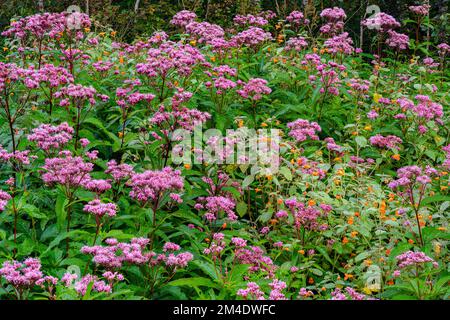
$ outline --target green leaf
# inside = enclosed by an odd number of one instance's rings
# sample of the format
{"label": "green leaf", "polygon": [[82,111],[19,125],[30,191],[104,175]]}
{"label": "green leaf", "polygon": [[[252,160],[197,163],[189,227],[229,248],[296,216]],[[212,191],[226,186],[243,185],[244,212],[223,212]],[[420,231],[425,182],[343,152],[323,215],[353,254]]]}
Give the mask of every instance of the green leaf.
{"label": "green leaf", "polygon": [[287,167],[281,167],[280,169],[279,167],[279,172],[289,181],[293,180],[292,179],[292,175],[291,170]]}
{"label": "green leaf", "polygon": [[399,294],[394,296],[393,295],[392,300],[416,300],[418,299],[414,296],[412,296],[404,294]]}
{"label": "green leaf", "polygon": [[82,298],[82,300],[89,300],[90,298],[90,294],[92,290],[92,288],[94,284],[94,283],[92,280],[88,285],[86,289],[86,293],[85,294]]}
{"label": "green leaf", "polygon": [[441,231],[433,227],[426,227],[422,229],[422,234],[425,242],[428,242],[435,239],[447,239],[449,238],[449,234],[446,232]]}
{"label": "green leaf", "polygon": [[369,256],[370,256],[370,252],[364,251],[366,252],[363,252],[359,254],[355,257],[355,262],[357,262],[361,261],[365,259]]}
{"label": "green leaf", "polygon": [[209,263],[205,261],[197,260],[193,260],[192,263],[197,266],[211,278],[215,280],[218,280],[216,272],[214,267],[213,264]]}
{"label": "green leaf", "polygon": [[38,208],[36,206],[29,204],[25,204],[22,206],[22,210],[29,216],[36,219],[44,219],[48,217],[44,214],[45,213],[40,212]]}
{"label": "green leaf", "polygon": [[244,189],[248,187],[254,180],[254,176],[252,175],[250,175],[246,177],[245,178],[242,183],[242,188]]}
{"label": "green leaf", "polygon": [[355,136],[355,141],[359,147],[363,148],[363,147],[367,146],[367,139],[365,137],[361,136],[357,136],[356,138]]}
{"label": "green leaf", "polygon": [[421,203],[421,205],[427,205],[431,203],[437,202],[450,201],[450,196],[442,195],[433,195],[435,196],[428,197],[423,199]]}
{"label": "green leaf", "polygon": [[190,278],[184,278],[175,280],[168,283],[168,285],[173,286],[190,286],[195,287],[204,286],[214,288],[218,287],[216,286],[218,285],[209,279],[202,277],[192,277]]}
{"label": "green leaf", "polygon": [[236,206],[236,210],[240,217],[243,217],[247,212],[247,204],[244,202],[239,202]]}
{"label": "green leaf", "polygon": [[62,194],[59,194],[56,200],[55,209],[57,224],[59,230],[63,230],[64,229],[64,225],[67,216],[66,207],[69,202],[67,198]]}

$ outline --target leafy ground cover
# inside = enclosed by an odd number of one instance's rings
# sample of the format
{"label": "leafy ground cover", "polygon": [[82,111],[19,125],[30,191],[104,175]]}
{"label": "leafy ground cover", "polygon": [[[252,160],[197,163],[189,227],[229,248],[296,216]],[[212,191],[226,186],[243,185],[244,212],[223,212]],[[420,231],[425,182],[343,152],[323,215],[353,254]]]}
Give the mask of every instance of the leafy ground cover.
{"label": "leafy ground cover", "polygon": [[[14,20],[2,35],[5,44],[0,60],[0,244],[0,299],[448,299],[448,243],[450,150],[448,44],[422,43],[401,33],[404,25],[388,14],[379,13],[361,22],[367,35],[374,38],[374,54],[357,49],[344,27],[347,14],[338,7],[324,9],[320,14],[322,24],[314,27],[299,10],[282,19],[267,10],[257,15],[235,16],[233,29],[198,20],[194,13],[182,10],[171,19],[172,29],[129,44],[115,41],[116,31],[97,32],[89,16],[79,13],[46,13]],[[243,149],[258,145],[257,156],[268,155],[265,162],[237,152],[249,132],[256,133]],[[417,35],[429,7],[425,5],[410,7],[411,21],[417,23]],[[426,46],[429,56],[419,56]]]}

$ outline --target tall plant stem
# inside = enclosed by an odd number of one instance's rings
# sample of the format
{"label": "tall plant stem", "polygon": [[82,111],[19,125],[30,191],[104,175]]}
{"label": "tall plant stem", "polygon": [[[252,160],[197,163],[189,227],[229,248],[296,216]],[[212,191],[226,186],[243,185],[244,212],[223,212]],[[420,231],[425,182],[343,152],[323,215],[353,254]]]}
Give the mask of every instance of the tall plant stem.
{"label": "tall plant stem", "polygon": [[[68,233],[70,232],[71,214],[72,205],[73,197],[71,194],[68,198],[69,202],[69,205],[67,209],[67,221],[66,232]],[[67,234],[66,241],[66,256],[67,258],[69,254],[70,244],[70,238]]]}
{"label": "tall plant stem", "polygon": [[78,148],[79,136],[80,125],[81,115],[81,107],[79,106],[77,106],[77,115],[76,126],[75,143],[75,150],[79,149]]}
{"label": "tall plant stem", "polygon": [[96,231],[95,236],[93,242],[93,246],[94,246],[97,240],[99,233],[101,225],[101,222],[99,217],[97,216],[95,216],[96,222]]}

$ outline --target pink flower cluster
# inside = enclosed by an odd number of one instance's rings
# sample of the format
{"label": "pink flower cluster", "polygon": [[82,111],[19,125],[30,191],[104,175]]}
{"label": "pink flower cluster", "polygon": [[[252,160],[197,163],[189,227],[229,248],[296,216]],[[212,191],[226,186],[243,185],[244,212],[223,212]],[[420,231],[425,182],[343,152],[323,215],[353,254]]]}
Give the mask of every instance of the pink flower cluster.
{"label": "pink flower cluster", "polygon": [[[437,124],[442,125],[443,123],[442,116],[443,118],[443,107],[441,104],[433,102],[429,96],[422,95],[418,95],[415,97],[419,104],[416,105],[410,100],[406,98],[401,98],[397,99],[397,103],[401,108],[403,112],[409,111],[417,118],[419,123],[418,130],[420,134],[425,134],[428,130],[426,123],[431,120],[434,120]],[[400,113],[394,116],[394,117],[398,119],[405,119],[406,115],[404,113]]]}
{"label": "pink flower cluster", "polygon": [[349,83],[351,90],[349,90],[349,93],[354,94],[358,94],[362,95],[362,97],[366,98],[367,96],[366,94],[369,90],[370,86],[370,82],[367,80],[358,79],[352,78]]}
{"label": "pink flower cluster", "polygon": [[36,142],[38,147],[44,151],[48,151],[59,150],[71,140],[74,132],[73,128],[69,126],[67,122],[64,122],[57,126],[54,126],[50,124],[43,124],[36,128],[31,131],[34,132],[27,137],[29,141]]}
{"label": "pink flower cluster", "polygon": [[25,165],[29,165],[31,163],[30,160],[33,160],[37,158],[37,156],[29,156],[30,151],[28,150],[21,151],[17,150],[14,152],[9,152],[0,145],[0,160],[7,162],[7,161],[14,162],[17,164]]}
{"label": "pink flower cluster", "polygon": [[293,137],[297,142],[301,142],[305,141],[309,138],[313,140],[319,140],[317,133],[321,131],[321,128],[318,123],[309,121],[304,119],[298,119],[293,122],[289,122],[286,126],[290,129],[289,136]]}
{"label": "pink flower cluster", "polygon": [[[264,293],[260,288],[259,285],[254,282],[248,282],[246,289],[239,289],[236,294],[246,300],[266,300]],[[271,289],[268,299],[271,300],[288,300],[282,292],[287,287],[286,283],[275,278],[269,285]]]}
{"label": "pink flower cluster", "polygon": [[195,207],[198,210],[204,209],[207,212],[204,214],[204,218],[209,221],[213,221],[217,219],[222,212],[226,214],[228,219],[232,221],[238,220],[234,211],[236,203],[232,198],[223,196],[209,196],[207,197],[200,197]]}
{"label": "pink flower cluster", "polygon": [[301,298],[305,298],[313,296],[315,294],[312,291],[308,290],[304,287],[302,287],[301,289],[300,287],[299,293],[299,297]]}
{"label": "pink flower cluster", "polygon": [[225,33],[222,27],[218,25],[207,22],[195,22],[195,21],[186,25],[185,29],[187,33],[194,37],[198,39],[199,43],[209,43],[215,39],[219,39],[224,37]]}
{"label": "pink flower cluster", "polygon": [[[84,101],[88,101],[91,105],[95,105],[96,103],[95,97],[97,96],[97,92],[92,86],[88,87],[81,85],[69,84],[69,86],[61,88],[58,92],[55,93],[55,97],[61,99],[60,106],[70,106],[70,101],[73,100],[75,101],[74,107],[81,107]],[[98,96],[105,100],[107,96]]]}
{"label": "pink flower cluster", "polygon": [[83,187],[90,191],[97,193],[99,195],[111,189],[111,185],[110,180],[100,179],[91,179],[82,185],[84,186]]}
{"label": "pink flower cluster", "polygon": [[230,45],[234,47],[239,47],[243,46],[250,47],[255,47],[263,43],[272,39],[271,33],[264,30],[258,27],[251,26],[251,27],[233,36],[230,41]]}
{"label": "pink flower cluster", "polygon": [[83,211],[90,213],[98,217],[103,217],[104,215],[108,215],[109,217],[113,217],[116,215],[117,211],[117,205],[113,203],[102,203],[99,199],[95,199],[91,201],[90,201],[84,206]]}
{"label": "pink flower cluster", "polygon": [[41,270],[41,264],[39,259],[31,258],[27,258],[22,262],[14,261],[5,261],[0,269],[0,274],[6,281],[12,285],[17,289],[23,289],[30,288],[39,283],[36,283],[44,277],[44,276]]}
{"label": "pink flower cluster", "polygon": [[409,37],[405,34],[398,33],[392,30],[388,30],[387,32],[389,36],[386,40],[386,44],[390,47],[397,50],[405,50],[409,48]]}
{"label": "pink flower cluster", "polygon": [[[128,184],[131,186],[130,197],[140,202],[144,205],[151,201],[157,201],[167,192],[178,191],[182,191],[184,185],[184,181],[179,170],[173,170],[170,166],[158,171],[147,170],[142,173],[134,173],[131,178]],[[182,202],[180,195],[176,193],[170,193],[171,198],[177,202]]]}
{"label": "pink flower cluster", "polygon": [[449,52],[450,54],[450,45],[449,45],[446,43],[442,43],[438,45],[437,48],[439,50],[439,54],[441,58],[444,58]]}
{"label": "pink flower cluster", "polygon": [[220,256],[221,252],[225,249],[226,245],[225,241],[224,240],[224,234],[222,233],[214,233],[212,237],[212,240],[208,248],[203,249],[203,253],[207,255],[211,255],[215,260],[217,256]]}
{"label": "pink flower cluster", "polygon": [[264,251],[259,247],[253,246],[249,248],[239,248],[236,252],[236,259],[242,264],[249,264],[251,265],[248,270],[250,274],[251,273],[261,272],[269,278],[273,278],[275,274],[275,271],[277,267],[273,262],[270,257],[264,255]]}
{"label": "pink flower cluster", "polygon": [[285,200],[285,204],[294,218],[294,226],[298,229],[302,227],[307,230],[323,230],[327,229],[327,224],[321,224],[319,219],[327,215],[332,208],[329,206],[322,206],[320,209],[314,206],[307,206],[303,203],[294,198]]}
{"label": "pink flower cluster", "polygon": [[332,297],[331,300],[370,300],[372,299],[363,294],[356,292],[353,288],[349,287],[345,287],[345,294],[340,288],[336,288],[331,294]]}
{"label": "pink flower cluster", "polygon": [[346,66],[333,62],[335,61],[328,61],[328,63],[321,63],[320,57],[313,55],[305,55],[306,60],[302,61],[302,64],[307,65],[309,60],[309,64],[315,65],[317,75],[311,74],[308,79],[310,83],[312,83],[313,88],[317,88],[317,79],[319,79],[319,83],[321,87],[319,92],[323,94],[331,94],[336,96],[339,95],[339,89],[341,81],[339,77],[339,72],[342,72],[346,70]]}
{"label": "pink flower cluster", "polygon": [[438,263],[433,260],[432,258],[428,257],[425,253],[421,252],[418,252],[408,251],[396,257],[398,267],[401,269],[411,266],[417,266],[424,263],[431,262],[434,267],[437,268],[439,267]]}
{"label": "pink flower cluster", "polygon": [[[155,95],[150,93],[146,93],[134,92],[126,96],[126,99],[119,99],[117,102],[119,106],[124,108],[128,105],[129,105],[133,106],[142,101],[145,101],[149,103],[155,98]],[[122,96],[122,95],[121,91],[120,93],[116,93],[117,96]]]}
{"label": "pink flower cluster", "polygon": [[60,184],[68,188],[75,188],[81,186],[83,186],[91,180],[90,173],[93,169],[94,164],[84,162],[83,158],[78,156],[73,156],[70,151],[62,151],[59,153],[60,157],[50,158],[46,158],[43,168],[46,172],[42,174],[42,178],[45,183],[51,185],[56,184]]}
{"label": "pink flower cluster", "polygon": [[227,78],[227,76],[232,77],[236,76],[237,72],[235,68],[232,68],[227,65],[222,65],[213,68],[213,72],[207,71],[206,70],[205,74],[212,78],[213,83],[209,81],[205,82],[205,86],[210,89],[214,83],[215,90],[216,88],[216,94],[220,95],[225,93],[229,90],[234,88],[238,85],[233,81]]}
{"label": "pink flower cluster", "polygon": [[277,279],[274,279],[270,284],[269,282],[269,287],[272,289],[269,295],[269,300],[288,300],[282,292],[282,290],[286,289],[287,287],[286,283]]}
{"label": "pink flower cluster", "polygon": [[152,266],[163,265],[169,268],[173,271],[179,268],[185,268],[193,258],[192,254],[188,252],[184,252],[176,254],[174,252],[180,250],[180,246],[173,243],[165,243],[162,254],[158,254],[152,251],[144,251],[150,241],[148,238],[135,238],[131,239],[130,243],[122,243],[113,238],[108,238],[106,242],[108,246],[91,246],[93,247],[85,246],[80,250],[84,254],[88,254],[93,256],[93,262],[108,269],[116,269],[121,268],[124,264],[137,265],[145,265]]}
{"label": "pink flower cluster", "polygon": [[0,190],[0,212],[4,211],[8,201],[11,199],[11,196],[6,192],[2,190]]}
{"label": "pink flower cluster", "polygon": [[299,52],[304,49],[307,48],[308,44],[304,37],[299,37],[301,36],[297,37],[293,37],[291,38],[287,41],[285,46],[284,49],[286,51],[295,50],[293,51]]}
{"label": "pink flower cluster", "polygon": [[258,27],[264,26],[268,24],[267,20],[261,16],[256,16],[249,14],[245,15],[237,15],[233,18],[233,22],[237,25],[242,26],[260,26]]}
{"label": "pink flower cluster", "polygon": [[268,84],[267,80],[259,78],[253,78],[248,81],[248,82],[244,84],[242,89],[236,91],[242,98],[246,99],[250,99],[254,101],[258,101],[258,100],[262,99],[263,95],[267,95],[271,93],[273,91],[266,85]]}
{"label": "pink flower cluster", "polygon": [[326,142],[326,148],[330,151],[332,151],[338,153],[338,154],[342,152],[343,151],[343,147],[336,144],[335,140],[333,138],[329,137],[328,137],[324,139],[324,142]]}
{"label": "pink flower cluster", "polygon": [[341,33],[344,28],[344,21],[347,17],[343,9],[336,7],[331,8],[327,8],[323,10],[319,15],[328,22],[320,28],[320,33],[332,36]]}
{"label": "pink flower cluster", "polygon": [[383,136],[380,134],[378,134],[369,138],[369,140],[371,144],[380,148],[398,149],[398,145],[402,143],[402,139],[398,137],[393,135]]}
{"label": "pink flower cluster", "polygon": [[353,53],[355,50],[353,46],[353,40],[348,36],[350,35],[346,32],[342,33],[342,34],[334,36],[333,37],[328,39],[324,42],[324,46],[328,49],[329,52],[334,54],[341,53],[349,55]]}
{"label": "pink flower cluster", "polygon": [[336,7],[332,7],[334,8],[327,8],[323,10],[320,14],[321,17],[330,22],[333,21],[341,21],[346,19],[347,17],[344,10],[342,8]]}
{"label": "pink flower cluster", "polygon": [[140,63],[136,64],[136,70],[139,74],[143,74],[152,78],[157,77],[166,78],[171,70],[175,70],[179,76],[187,76],[191,74],[194,66],[204,63],[205,59],[201,52],[196,48],[188,44],[183,44],[169,41],[163,43],[157,48],[150,48],[147,53],[147,58],[145,63]]}
{"label": "pink flower cluster", "polygon": [[268,20],[271,20],[277,17],[277,14],[271,10],[266,10],[259,12],[259,14],[258,15]]}
{"label": "pink flower cluster", "polygon": [[101,280],[96,276],[89,274],[84,276],[79,280],[74,283],[72,282],[78,278],[77,274],[67,273],[61,278],[61,282],[68,287],[72,286],[79,295],[83,296],[87,293],[87,288],[92,284],[91,290],[94,292],[100,293],[102,292],[107,294],[112,293],[113,286],[112,282],[115,280],[117,281],[121,281],[124,279],[121,274],[115,275],[111,273],[105,273],[106,277],[111,283],[106,283],[105,281]]}
{"label": "pink flower cluster", "polygon": [[441,149],[446,153],[446,158],[443,164],[443,166],[449,169],[450,169],[450,144],[446,146]]}
{"label": "pink flower cluster", "polygon": [[30,75],[31,79],[32,79],[37,83],[47,83],[50,88],[54,88],[71,83],[74,81],[72,74],[68,70],[64,68],[59,66],[55,66],[52,64],[45,64],[38,70]]}
{"label": "pink flower cluster", "polygon": [[[165,136],[169,136],[173,132],[178,129],[182,129],[190,131],[193,131],[195,127],[204,123],[211,117],[209,113],[200,111],[196,109],[191,109],[184,107],[176,107],[172,108],[172,111],[167,111],[165,106],[161,105],[158,111],[157,110],[149,120],[150,124],[158,127]],[[153,135],[156,139],[160,139],[155,132]]]}
{"label": "pink flower cluster", "polygon": [[93,256],[93,262],[108,269],[119,268],[125,263],[140,265],[149,261],[152,256],[151,252],[145,253],[143,251],[150,240],[145,238],[135,238],[131,239],[130,243],[119,243],[116,239],[110,238],[105,241],[108,246],[91,246],[93,247],[86,246],[82,247],[81,252],[84,254],[89,254]]}
{"label": "pink flower cluster", "polygon": [[302,12],[298,11],[293,11],[286,17],[286,21],[287,21],[292,25],[296,27],[303,25],[309,24],[309,20],[305,18]]}
{"label": "pink flower cluster", "polygon": [[428,14],[431,7],[430,5],[426,4],[422,5],[416,6],[409,6],[409,10],[414,13],[420,16],[425,16]]}
{"label": "pink flower cluster", "polygon": [[[75,29],[88,28],[92,25],[89,16],[85,14],[76,12],[71,15],[68,13],[48,13],[38,14],[19,19],[19,20],[12,22],[10,28],[0,34],[7,37],[15,36],[20,39],[24,39],[30,35],[40,39],[47,35],[50,38],[59,38],[63,32],[71,32]],[[83,33],[77,33],[77,38],[81,38]]]}
{"label": "pink flower cluster", "polygon": [[412,111],[416,113],[417,116],[423,118],[427,120],[433,120],[442,125],[443,123],[442,119],[443,115],[443,107],[441,104],[433,102],[429,96],[423,95],[417,95],[414,99],[418,100],[418,104],[412,108]]}
{"label": "pink flower cluster", "polygon": [[96,71],[101,72],[105,72],[111,69],[114,65],[111,61],[105,61],[101,60],[94,63],[92,63],[92,66]]}
{"label": "pink flower cluster", "polygon": [[362,21],[361,20],[361,25],[368,27],[370,29],[375,29],[381,33],[385,33],[389,30],[400,27],[400,23],[393,17],[383,12],[379,12],[374,15],[374,16]]}
{"label": "pink flower cluster", "polygon": [[[425,57],[422,61],[424,66],[427,68],[427,72],[429,73],[433,73],[437,72],[436,68],[439,67],[440,64],[437,62],[435,62],[433,58],[429,57]],[[432,86],[435,86],[433,83]],[[434,90],[433,92],[435,92]],[[436,89],[437,91],[437,88]]]}
{"label": "pink flower cluster", "polygon": [[[392,189],[396,189],[400,187],[408,187],[411,189],[417,183],[424,186],[432,182],[431,176],[438,176],[438,171],[432,167],[428,166],[423,170],[419,167],[415,165],[411,166],[406,166],[401,168],[397,170],[397,178],[399,179],[394,180],[387,185]],[[408,192],[412,192],[409,189]]]}
{"label": "pink flower cluster", "polygon": [[19,67],[13,63],[6,63],[0,62],[0,90],[3,92],[10,93],[9,89],[13,87],[14,84],[22,82],[26,87],[30,89],[34,89],[38,87],[39,83],[33,76],[35,77],[35,70],[31,68],[32,69],[24,69]]}
{"label": "pink flower cluster", "polygon": [[248,282],[246,288],[244,289],[239,289],[236,294],[241,297],[247,300],[265,300],[264,293],[265,292],[261,291],[259,285],[254,282]]}
{"label": "pink flower cluster", "polygon": [[192,22],[197,18],[197,15],[193,12],[186,10],[182,10],[175,14],[170,22],[172,24],[178,27],[182,27],[183,28],[185,27]]}
{"label": "pink flower cluster", "polygon": [[124,164],[117,164],[116,160],[112,160],[107,163],[107,170],[105,170],[105,174],[110,174],[116,182],[120,182],[119,181],[128,179],[134,173],[133,168],[131,165],[123,163]]}

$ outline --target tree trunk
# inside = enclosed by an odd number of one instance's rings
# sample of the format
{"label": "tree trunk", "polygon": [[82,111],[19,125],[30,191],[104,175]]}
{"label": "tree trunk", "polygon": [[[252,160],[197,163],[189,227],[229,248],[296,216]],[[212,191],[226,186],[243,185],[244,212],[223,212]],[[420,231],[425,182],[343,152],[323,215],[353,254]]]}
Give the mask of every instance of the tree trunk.
{"label": "tree trunk", "polygon": [[139,8],[140,2],[140,0],[136,0],[134,8],[134,12],[137,13]]}
{"label": "tree trunk", "polygon": [[38,0],[38,11],[40,12],[44,12],[44,0]]}

